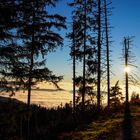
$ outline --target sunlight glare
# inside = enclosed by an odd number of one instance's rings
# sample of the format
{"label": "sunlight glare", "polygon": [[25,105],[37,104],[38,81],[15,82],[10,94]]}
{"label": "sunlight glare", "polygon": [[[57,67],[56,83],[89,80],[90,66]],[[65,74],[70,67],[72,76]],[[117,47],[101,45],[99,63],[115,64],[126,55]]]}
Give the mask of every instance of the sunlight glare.
{"label": "sunlight glare", "polygon": [[130,71],[130,66],[129,68],[128,66],[124,68],[124,71],[127,73],[131,72]]}

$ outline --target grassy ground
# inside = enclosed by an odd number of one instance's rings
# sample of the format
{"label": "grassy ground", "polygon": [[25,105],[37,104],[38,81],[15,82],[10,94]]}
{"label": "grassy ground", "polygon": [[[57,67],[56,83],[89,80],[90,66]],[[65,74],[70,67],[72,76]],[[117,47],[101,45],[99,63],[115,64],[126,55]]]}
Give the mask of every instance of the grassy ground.
{"label": "grassy ground", "polygon": [[123,127],[120,127],[118,131],[117,130],[114,136],[114,140],[140,140],[140,105],[132,105],[130,108],[130,113],[125,115],[124,116],[124,120],[122,126]]}
{"label": "grassy ground", "polygon": [[131,105],[130,108],[130,112],[125,113],[125,112],[118,113],[114,114],[109,117],[104,119],[102,117],[100,120],[93,122],[92,123],[88,125],[86,129],[81,131],[74,131],[70,133],[64,133],[60,136],[60,140],[140,140],[140,105]]}

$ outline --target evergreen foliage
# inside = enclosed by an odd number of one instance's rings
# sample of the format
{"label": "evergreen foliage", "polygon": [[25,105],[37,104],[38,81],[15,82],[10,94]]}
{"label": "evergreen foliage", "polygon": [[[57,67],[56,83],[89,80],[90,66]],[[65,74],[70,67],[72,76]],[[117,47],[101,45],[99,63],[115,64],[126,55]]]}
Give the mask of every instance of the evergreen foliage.
{"label": "evergreen foliage", "polygon": [[95,22],[95,20],[93,16],[94,11],[94,7],[96,7],[94,1],[89,0],[91,1],[86,0],[84,1],[80,1],[74,0],[73,2],[69,4],[72,8],[73,6],[72,19],[73,21],[75,26],[74,28],[74,32],[71,32],[68,37],[72,40],[74,36],[75,44],[75,51],[74,53],[72,48],[70,55],[73,57],[76,57],[76,60],[83,63],[82,68],[83,66],[83,72],[82,76],[76,76],[75,83],[79,88],[79,93],[83,94],[82,95],[82,106],[84,106],[85,102],[85,95],[87,95],[93,93],[94,87],[93,85],[96,84],[96,80],[95,76],[97,69],[97,61],[96,57],[97,53],[95,36],[93,35],[91,35],[95,27],[94,28]]}
{"label": "evergreen foliage", "polygon": [[[5,88],[9,87],[13,92],[18,89],[23,88],[28,90],[28,105],[30,104],[31,88],[36,85],[37,82],[44,81],[51,82],[57,87],[58,87],[57,83],[62,80],[62,76],[57,76],[52,73],[46,66],[44,57],[49,53],[56,50],[58,47],[63,45],[63,39],[57,31],[63,28],[66,28],[65,23],[65,18],[57,14],[51,14],[47,11],[47,7],[50,6],[55,7],[56,0],[47,1],[41,0],[42,1],[32,0],[29,1],[25,0],[21,0],[19,1],[15,1],[15,5],[11,4],[15,10],[15,14],[13,19],[11,14],[9,21],[16,22],[15,26],[9,27],[7,24],[7,15],[1,15],[6,22],[0,23],[7,29],[7,32],[2,28],[5,35],[5,40],[8,42],[4,42],[1,37],[1,56],[0,54],[1,60],[1,87],[5,87]],[[7,7],[2,9],[5,14],[7,9],[10,9],[9,4],[5,3],[3,6]],[[6,35],[9,31],[11,35],[10,42],[7,35]],[[1,5],[2,7],[2,2]]]}
{"label": "evergreen foliage", "polygon": [[110,106],[113,108],[115,108],[121,105],[124,100],[123,94],[122,94],[121,90],[122,90],[119,86],[119,81],[117,81],[115,85],[116,86],[111,87],[110,94]]}

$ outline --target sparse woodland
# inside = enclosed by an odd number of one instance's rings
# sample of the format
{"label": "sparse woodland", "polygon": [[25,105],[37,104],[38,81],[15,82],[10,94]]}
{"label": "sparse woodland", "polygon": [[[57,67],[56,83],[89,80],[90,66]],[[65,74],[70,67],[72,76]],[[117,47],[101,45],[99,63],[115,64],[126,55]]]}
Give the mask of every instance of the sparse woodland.
{"label": "sparse woodland", "polygon": [[[139,115],[140,100],[138,93],[133,93],[131,99],[129,99],[129,88],[132,84],[139,85],[139,80],[137,74],[129,74],[129,67],[137,68],[134,63],[135,59],[132,48],[133,44],[133,37],[129,36],[124,37],[120,50],[124,52],[121,57],[125,68],[124,80],[126,93],[122,93],[122,89],[119,85],[119,79],[113,87],[111,84],[111,72],[112,74],[111,64],[112,60],[111,55],[112,44],[111,27],[110,22],[112,10],[112,4],[111,0],[72,0],[66,5],[71,8],[71,22],[67,24],[67,18],[57,13],[51,13],[48,9],[50,8],[55,9],[60,0],[0,0],[0,92],[8,92],[10,96],[14,96],[15,93],[21,90],[26,90],[28,93],[27,100],[27,104],[10,98],[0,97],[0,139],[3,140],[91,140],[103,140],[114,137],[113,133],[117,131],[117,129],[123,128],[125,139],[131,139],[133,121],[130,125],[131,120],[134,118],[134,123],[140,123],[137,119]],[[60,33],[65,30],[66,32],[66,37],[69,41],[70,50],[69,54],[72,62],[73,74],[72,80],[73,84],[73,99],[72,103],[68,103],[64,106],[60,106],[50,109],[31,104],[32,89],[40,82],[48,82],[53,84],[58,90],[61,89],[58,83],[63,80],[63,76],[54,74],[47,66],[47,56],[58,48],[65,47],[63,35]],[[102,105],[102,91],[103,93],[102,84],[106,84],[107,105]],[[81,74],[77,74],[78,68],[78,64],[80,64],[82,72]],[[138,138],[137,134],[135,137]]]}

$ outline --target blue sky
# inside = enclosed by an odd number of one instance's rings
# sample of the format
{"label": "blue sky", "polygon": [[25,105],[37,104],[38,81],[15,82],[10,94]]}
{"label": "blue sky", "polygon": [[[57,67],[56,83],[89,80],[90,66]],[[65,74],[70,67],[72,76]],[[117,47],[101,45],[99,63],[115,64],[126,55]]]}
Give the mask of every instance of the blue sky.
{"label": "blue sky", "polygon": [[[119,80],[122,81],[123,73],[124,75],[122,63],[123,65],[123,63],[120,59],[122,52],[122,46],[121,42],[122,42],[124,36],[135,36],[133,44],[133,50],[132,50],[136,57],[136,66],[140,66],[140,16],[140,0],[112,0],[112,7],[115,7],[112,11],[113,15],[110,18],[110,23],[113,27],[111,31],[112,40],[113,42],[111,48],[112,52],[111,56],[112,62],[112,72],[115,74],[111,76],[113,81]],[[64,45],[62,49],[59,49],[54,53],[49,54],[47,63],[49,68],[59,75],[64,75],[64,80],[67,81],[71,81],[72,75],[72,61],[70,60],[69,51],[70,51],[68,45],[69,44],[68,39],[64,38]],[[67,17],[67,22],[69,22],[71,18],[71,10],[67,5],[66,3],[71,0],[60,0],[60,1],[57,5],[56,9],[52,12],[55,12]],[[68,31],[61,31],[61,32],[65,38],[65,33]],[[139,70],[137,71],[140,71],[140,67]]]}
{"label": "blue sky", "polygon": [[[114,26],[111,33],[112,33],[113,41],[114,41],[112,44],[113,47],[112,48],[113,51],[112,56],[114,62],[113,63],[113,69],[116,74],[117,77],[122,78],[121,73],[122,65],[121,67],[122,62],[119,61],[121,60],[117,58],[122,55],[121,54],[122,50],[121,52],[122,47],[121,42],[124,36],[135,36],[135,38],[133,40],[133,48],[132,52],[135,54],[136,58],[136,65],[139,66],[140,66],[140,54],[139,56],[140,50],[140,27],[139,29],[140,21],[140,10],[139,5],[140,7],[140,1],[138,0],[113,0],[113,6],[115,7],[113,11],[113,14],[111,18],[111,22],[112,26]],[[116,65],[117,67],[114,66]],[[140,72],[140,69],[139,70]]]}

